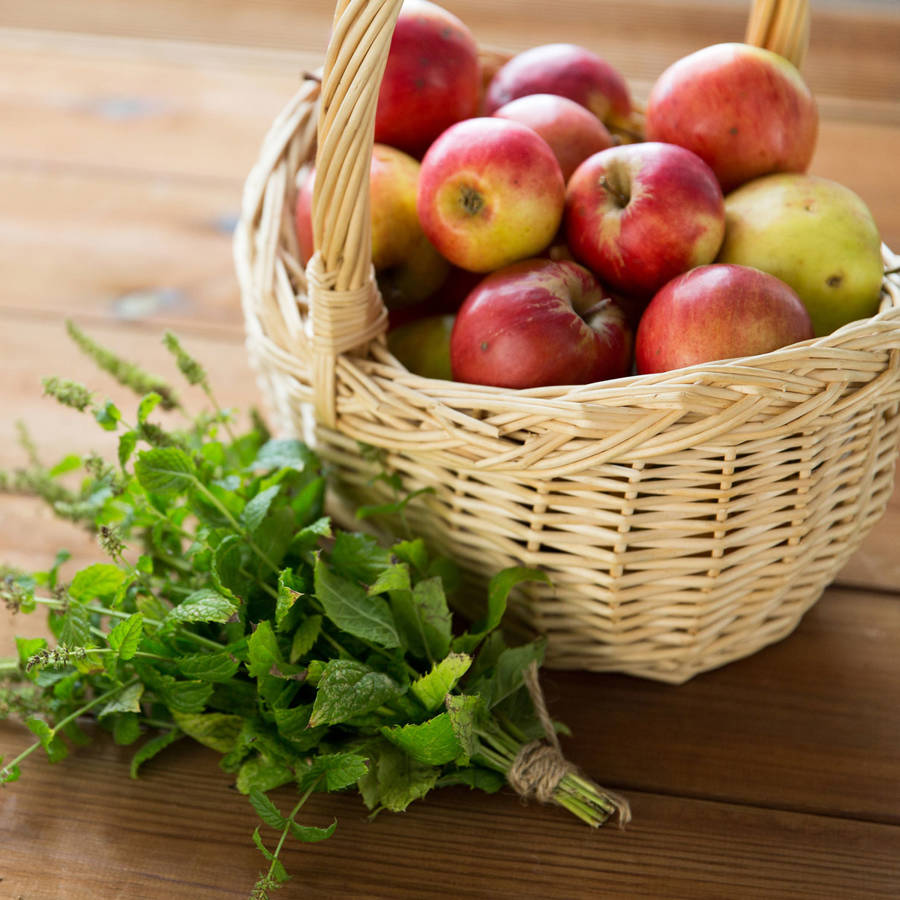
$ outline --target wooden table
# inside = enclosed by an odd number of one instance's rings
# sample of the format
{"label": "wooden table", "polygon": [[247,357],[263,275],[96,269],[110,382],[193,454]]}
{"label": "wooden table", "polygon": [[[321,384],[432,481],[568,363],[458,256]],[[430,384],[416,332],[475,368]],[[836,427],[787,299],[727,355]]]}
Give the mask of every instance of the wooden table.
{"label": "wooden table", "polygon": [[[341,822],[334,839],[314,847],[288,849],[286,863],[296,875],[283,897],[898,897],[900,890],[900,496],[896,492],[886,516],[795,633],[778,645],[677,688],[617,675],[549,672],[543,682],[552,711],[575,731],[564,747],[572,761],[631,800],[634,819],[628,830],[588,830],[557,809],[523,805],[510,791],[491,796],[450,788],[399,815],[384,814],[370,824],[356,795],[317,797],[308,820]],[[258,399],[246,362],[229,242],[244,178],[270,120],[290,96],[302,71],[320,63],[331,17],[331,0],[154,0],[0,0],[0,272],[0,322],[5,333],[0,394],[0,469],[22,463],[14,422],[26,420],[44,457],[111,444],[83,419],[41,398],[40,376],[58,374],[85,381],[98,391],[127,403],[111,380],[97,376],[64,336],[63,319],[71,316],[95,336],[157,369],[169,365],[159,335],[172,327],[207,364],[226,403],[246,409]],[[131,751],[104,737],[57,767],[31,757],[20,782],[0,792],[0,898],[214,898],[246,896],[261,862],[250,840],[256,816],[205,748],[180,744],[135,782],[127,776]],[[806,75],[820,99],[823,126],[813,171],[845,182],[870,203],[889,246],[900,247],[900,21],[896,4],[816,3]],[[517,49],[543,41],[574,39],[603,53],[629,75],[640,93],[670,61],[707,43],[742,37],[746,8],[743,3],[577,0],[559,5],[527,0],[449,2],[485,43]],[[79,564],[99,557],[89,538],[53,520],[35,501],[0,496],[0,560],[30,568],[46,567],[58,546],[69,547]],[[0,613],[0,655],[9,654],[14,633],[33,634],[38,623]],[[21,725],[0,722],[0,755],[15,755],[28,738]]]}

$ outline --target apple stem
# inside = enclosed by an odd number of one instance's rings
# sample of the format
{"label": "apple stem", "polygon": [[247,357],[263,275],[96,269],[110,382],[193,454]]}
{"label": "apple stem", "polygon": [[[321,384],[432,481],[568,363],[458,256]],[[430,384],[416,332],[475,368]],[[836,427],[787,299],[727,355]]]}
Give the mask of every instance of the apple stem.
{"label": "apple stem", "polygon": [[630,198],[624,193],[611,184],[606,175],[601,175],[599,179],[599,183],[615,200],[622,209],[627,206]]}
{"label": "apple stem", "polygon": [[612,302],[611,298],[603,298],[581,313],[582,320],[589,322],[592,317],[599,313],[608,306]]}

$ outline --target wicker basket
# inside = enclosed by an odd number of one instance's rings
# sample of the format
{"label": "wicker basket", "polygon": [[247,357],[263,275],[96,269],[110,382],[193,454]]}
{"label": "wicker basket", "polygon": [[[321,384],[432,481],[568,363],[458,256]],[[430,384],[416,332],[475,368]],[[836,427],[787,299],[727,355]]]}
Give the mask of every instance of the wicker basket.
{"label": "wicker basket", "polygon": [[[385,348],[386,314],[371,273],[367,181],[376,97],[400,0],[341,0],[321,82],[309,77],[272,126],[248,181],[234,249],[245,311],[249,354],[279,427],[312,443],[332,468],[339,496],[353,503],[389,500],[380,471],[399,473],[407,489],[431,488],[406,511],[413,528],[461,564],[474,587],[511,564],[540,567],[553,582],[520,589],[509,611],[509,626],[548,635],[548,666],[628,673],[675,683],[758,650],[791,632],[883,512],[892,488],[900,422],[900,281],[886,276],[881,311],[827,336],[761,356],[597,384],[514,391],[427,379],[409,373]],[[810,28],[806,1],[753,4],[746,38],[801,61]],[[314,226],[318,251],[306,271],[299,263],[292,218],[298,171],[315,156],[317,170]],[[468,615],[480,614],[484,592],[465,591],[457,606]],[[885,249],[890,269],[898,261]]]}

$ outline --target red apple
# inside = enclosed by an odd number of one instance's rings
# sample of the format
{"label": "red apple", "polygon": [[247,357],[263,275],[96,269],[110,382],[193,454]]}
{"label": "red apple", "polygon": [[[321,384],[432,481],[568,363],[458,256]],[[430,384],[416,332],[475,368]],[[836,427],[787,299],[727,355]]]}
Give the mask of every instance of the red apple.
{"label": "red apple", "polygon": [[677,144],[694,151],[713,168],[725,193],[755,177],[774,172],[805,172],[812,158],[818,133],[818,115],[815,100],[798,70],[790,61],[771,51],[739,42],[710,45],[675,62],[656,80],[648,99],[645,130],[647,139]]}
{"label": "red apple", "polygon": [[[370,177],[372,232],[372,261],[385,302],[389,309],[395,309],[421,301],[436,291],[447,276],[450,267],[428,240],[419,224],[416,205],[420,163],[404,152],[385,145],[375,144],[373,148]],[[295,226],[301,262],[306,265],[314,252],[311,206],[315,172],[311,169],[302,181],[298,192],[295,215]]]}
{"label": "red apple", "polygon": [[699,267],[672,280],[655,295],[640,320],[635,341],[635,357],[638,372],[642,374],[661,372],[701,363],[765,353],[814,336],[810,316],[797,294],[786,284],[773,276],[751,267],[728,264],[716,264]]}
{"label": "red apple", "polygon": [[498,70],[489,84],[485,98],[485,111],[490,114],[511,101],[529,94],[546,93],[564,96],[587,108],[607,125],[625,122],[630,116],[632,108],[629,90],[623,76],[612,66],[598,55],[578,45],[563,43],[538,45],[514,56]]}
{"label": "red apple", "polygon": [[565,184],[560,167],[549,145],[535,131],[514,121],[481,116],[449,127],[431,146],[422,161],[418,193],[418,216],[425,234],[442,255],[456,265],[474,272],[488,272],[543,251],[551,242],[561,222],[565,196]]}
{"label": "red apple", "polygon": [[565,97],[549,94],[531,94],[513,100],[494,111],[494,116],[519,122],[533,129],[547,141],[556,156],[566,182],[581,162],[595,153],[613,146],[615,142],[607,129],[600,120],[583,106]]}
{"label": "red apple", "polygon": [[375,140],[400,148],[416,156],[421,156],[433,140],[451,124],[477,114],[482,90],[482,78],[477,44],[467,26],[455,15],[428,0],[404,0],[392,38],[385,71],[380,87],[376,110]]}
{"label": "red apple", "polygon": [[457,381],[516,389],[549,385],[590,383],[627,374],[631,361],[631,335],[622,312],[588,270],[573,262],[533,259],[521,261],[488,275],[465,300],[456,317],[451,337],[450,352],[453,376]]}
{"label": "red apple", "polygon": [[567,190],[565,227],[568,244],[575,258],[592,269],[605,284],[623,293],[648,299],[667,281],[690,268],[713,261],[724,238],[725,216],[723,195],[713,171],[695,154],[675,145],[647,142],[619,146],[602,151],[582,163],[570,179]]}

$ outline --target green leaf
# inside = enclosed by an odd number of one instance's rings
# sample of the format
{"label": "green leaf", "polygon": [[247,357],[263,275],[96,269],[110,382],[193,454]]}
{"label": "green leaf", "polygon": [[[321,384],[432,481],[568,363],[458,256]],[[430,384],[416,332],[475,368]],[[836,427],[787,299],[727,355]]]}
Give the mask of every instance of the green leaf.
{"label": "green leaf", "polygon": [[33,716],[26,719],[25,724],[38,738],[49,759],[50,763],[56,763],[66,758],[68,754],[68,749],[63,741],[45,721]]}
{"label": "green leaf", "polygon": [[444,594],[442,581],[438,576],[418,582],[413,591],[413,601],[422,624],[426,644],[432,659],[440,660],[446,656],[450,649],[452,630],[452,617]]}
{"label": "green leaf", "polygon": [[[0,769],[0,784],[7,784],[19,780],[22,771],[18,765],[8,765]],[[0,763],[2,763],[2,757],[0,757]]]}
{"label": "green leaf", "polygon": [[231,751],[241,731],[243,720],[240,716],[219,713],[185,714],[175,712],[172,716],[179,728],[186,734],[199,743],[223,754]]}
{"label": "green leaf", "polygon": [[179,657],[177,664],[179,669],[187,678],[210,682],[224,682],[230,680],[236,673],[240,665],[240,661],[225,651],[220,652],[193,654]]}
{"label": "green leaf", "polygon": [[488,706],[492,708],[523,686],[524,682],[525,672],[532,662],[540,664],[543,660],[545,645],[544,639],[540,639],[527,644],[506,649],[500,654],[491,672],[485,673],[474,683],[467,687],[468,691],[480,693]]}
{"label": "green leaf", "polygon": [[126,579],[126,574],[117,565],[100,563],[91,565],[79,571],[74,577],[68,589],[69,596],[75,601],[87,601],[95,599],[104,599],[113,597]]}
{"label": "green leaf", "polygon": [[247,667],[248,674],[252,677],[263,677],[271,674],[272,667],[281,669],[285,666],[275,633],[269,621],[264,620],[259,622],[255,630],[248,639],[247,644],[249,659]]}
{"label": "green leaf", "polygon": [[238,612],[238,607],[229,599],[218,592],[209,588],[201,588],[188,595],[181,603],[170,610],[166,617],[166,621],[182,623],[193,622],[205,622],[226,623]]}
{"label": "green leaf", "polygon": [[263,822],[270,827],[277,830],[281,830],[285,827],[287,820],[280,812],[274,802],[269,799],[263,791],[256,789],[249,790],[249,800]]}
{"label": "green leaf", "polygon": [[76,470],[82,466],[82,457],[76,454],[69,454],[49,470],[48,474],[51,478],[55,478],[72,471]]}
{"label": "green leaf", "polygon": [[276,484],[260,492],[248,502],[243,511],[241,517],[242,524],[252,533],[257,530],[265,518],[271,504],[280,491],[280,484]]}
{"label": "green leaf", "polygon": [[386,674],[373,670],[364,664],[354,660],[330,659],[319,681],[310,722],[311,727],[322,724],[332,725],[343,722],[376,709],[385,703],[400,696],[404,690]]}
{"label": "green leaf", "polygon": [[285,468],[304,470],[309,467],[317,469],[319,465],[318,459],[314,452],[305,444],[295,439],[272,439],[261,447],[250,468],[256,470],[263,469],[267,470]]}
{"label": "green leaf", "polygon": [[429,558],[425,542],[420,538],[410,541],[405,541],[399,542],[393,545],[392,550],[395,556],[400,560],[407,563],[415,569],[418,573],[423,574],[428,570]]}
{"label": "green leaf", "polygon": [[321,783],[326,791],[338,791],[353,785],[368,772],[368,759],[364,756],[350,752],[342,753],[320,754],[310,759],[308,768],[303,771],[300,780],[301,789],[304,790],[316,783]]}
{"label": "green leaf", "polygon": [[141,733],[138,717],[135,713],[126,713],[116,717],[113,726],[113,738],[116,744],[122,746],[126,746],[132,744],[140,737]]}
{"label": "green leaf", "polygon": [[442,787],[458,785],[463,785],[489,793],[495,793],[506,785],[506,779],[500,772],[478,766],[468,766],[441,776],[437,784],[438,787]]}
{"label": "green leaf", "polygon": [[436,709],[443,704],[446,696],[470,667],[473,660],[468,655],[452,653],[433,666],[430,672],[422,676],[411,684],[411,692],[429,712]]}
{"label": "green leaf", "polygon": [[193,462],[185,451],[172,447],[162,447],[139,453],[135,467],[135,473],[141,486],[148,492],[162,496],[173,496],[186,491],[195,482],[196,472]]}
{"label": "green leaf", "polygon": [[448,695],[445,702],[450,723],[455,736],[465,758],[470,758],[476,754],[478,747],[476,728],[477,718],[484,712],[484,703],[479,695]]}
{"label": "green leaf", "polygon": [[367,591],[370,596],[383,593],[389,593],[395,591],[408,591],[412,589],[411,581],[408,564],[404,563],[396,563],[381,571]]}
{"label": "green leaf", "polygon": [[144,424],[149,416],[162,400],[162,398],[157,392],[151,392],[144,396],[139,403],[137,414],[137,419],[139,424]]}
{"label": "green leaf", "polygon": [[293,664],[310,652],[319,636],[321,629],[322,619],[321,615],[313,615],[304,619],[300,624],[294,634],[289,657],[289,661]]}
{"label": "green leaf", "polygon": [[215,550],[211,572],[216,588],[224,594],[245,600],[253,592],[253,581],[248,575],[242,574],[250,564],[250,550],[238,535],[230,535],[221,541]]}
{"label": "green leaf", "polygon": [[340,531],[336,535],[330,558],[333,568],[347,578],[367,584],[374,582],[382,571],[392,564],[391,553],[370,535],[359,533]]}
{"label": "green leaf", "polygon": [[172,713],[189,714],[201,713],[214,691],[214,684],[198,680],[177,680],[169,676],[162,676],[153,684],[153,688]]}
{"label": "green leaf", "polygon": [[[47,641],[43,638],[28,638],[16,637],[15,639],[20,667],[24,668],[30,658],[40,651],[46,649],[48,645]],[[71,645],[75,647],[81,645]]]}
{"label": "green leaf", "polygon": [[151,759],[183,735],[181,730],[173,728],[149,740],[139,748],[132,758],[130,766],[130,776],[136,779],[141,765]]}
{"label": "green leaf", "polygon": [[137,713],[141,712],[140,701],[144,692],[144,684],[137,682],[126,686],[106,703],[99,713],[97,718],[116,713]]}
{"label": "green leaf", "polygon": [[337,826],[337,820],[334,820],[332,824],[324,828],[312,826],[301,825],[292,821],[290,824],[290,832],[293,837],[305,843],[312,843],[321,841],[331,837]]}
{"label": "green leaf", "polygon": [[458,759],[465,755],[462,747],[456,736],[448,713],[444,712],[421,724],[412,724],[382,727],[381,734],[415,760],[426,765],[440,766]]}
{"label": "green leaf", "polygon": [[381,805],[394,812],[404,811],[411,802],[422,797],[434,787],[440,774],[440,769],[417,762],[400,749],[383,739],[371,748],[369,772],[359,780],[359,789],[368,808],[374,809]]}
{"label": "green leaf", "polygon": [[126,619],[121,621],[109,632],[107,640],[110,647],[116,651],[119,659],[126,660],[133,658],[139,647],[143,633],[143,615],[138,612]]}
{"label": "green leaf", "polygon": [[293,771],[282,763],[261,756],[257,756],[248,760],[241,765],[236,781],[236,787],[242,793],[247,794],[253,791],[263,792],[274,789],[293,780],[294,776]]}
{"label": "green leaf", "polygon": [[127,463],[131,457],[136,447],[137,441],[137,434],[133,431],[128,431],[120,435],[118,444],[117,455],[120,466],[124,469]]}
{"label": "green leaf", "polygon": [[365,590],[356,584],[333,573],[319,556],[316,560],[314,572],[315,591],[328,618],[343,631],[386,648],[400,647],[400,640],[393,617],[386,601],[380,597],[368,597]]}
{"label": "green leaf", "polygon": [[296,600],[300,597],[300,593],[292,588],[289,583],[293,576],[292,569],[285,569],[279,574],[275,617],[277,630],[282,630],[282,625],[293,607]]}
{"label": "green leaf", "polygon": [[115,431],[121,418],[121,414],[117,407],[110,401],[106,401],[103,406],[93,410],[94,417],[104,430],[111,431]]}
{"label": "green leaf", "polygon": [[473,625],[470,631],[457,637],[453,642],[453,649],[461,652],[472,653],[486,636],[499,626],[506,611],[508,597],[513,588],[526,581],[540,581],[549,583],[548,575],[540,570],[522,567],[509,567],[493,576],[488,586],[488,603],[485,618]]}

